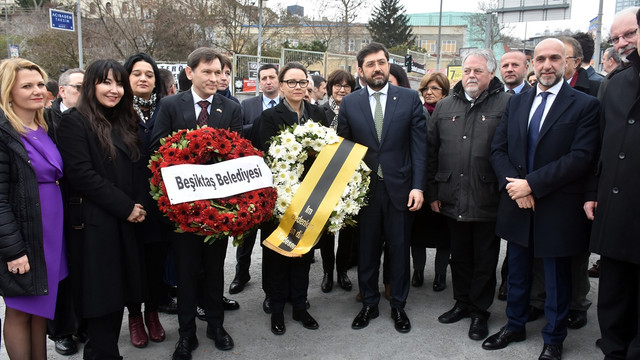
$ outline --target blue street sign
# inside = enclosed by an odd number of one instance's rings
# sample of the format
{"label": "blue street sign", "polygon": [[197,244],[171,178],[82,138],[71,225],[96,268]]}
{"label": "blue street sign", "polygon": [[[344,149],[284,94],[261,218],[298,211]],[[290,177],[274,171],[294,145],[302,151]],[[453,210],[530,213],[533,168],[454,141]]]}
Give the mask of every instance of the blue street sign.
{"label": "blue street sign", "polygon": [[49,8],[50,22],[50,27],[53,29],[63,30],[70,31],[75,31],[74,20],[74,16],[72,12],[65,11],[61,10],[53,9]]}

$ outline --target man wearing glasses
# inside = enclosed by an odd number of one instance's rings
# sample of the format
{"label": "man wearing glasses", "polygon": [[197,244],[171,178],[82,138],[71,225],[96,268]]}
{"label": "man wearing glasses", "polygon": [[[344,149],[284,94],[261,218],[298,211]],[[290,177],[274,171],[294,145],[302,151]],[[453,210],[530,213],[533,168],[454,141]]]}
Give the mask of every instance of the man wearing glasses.
{"label": "man wearing glasses", "polygon": [[636,52],[637,46],[637,32],[638,26],[636,22],[635,16],[639,8],[640,7],[630,7],[621,11],[615,15],[611,28],[611,40],[615,49],[624,63],[628,63],[627,56],[630,54]]}
{"label": "man wearing glasses", "polygon": [[51,116],[49,118],[55,129],[59,124],[60,118],[62,117],[62,113],[68,109],[76,106],[79,97],[83,79],[84,77],[84,70],[79,68],[73,68],[75,69],[70,69],[61,74],[58,82],[59,84],[59,90],[58,97],[52,103],[51,110],[46,113]]}

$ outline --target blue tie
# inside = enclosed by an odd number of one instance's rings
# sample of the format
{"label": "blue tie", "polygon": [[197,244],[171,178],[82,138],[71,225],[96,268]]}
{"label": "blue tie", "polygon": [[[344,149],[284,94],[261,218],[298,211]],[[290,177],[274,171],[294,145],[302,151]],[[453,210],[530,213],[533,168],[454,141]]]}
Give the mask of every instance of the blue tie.
{"label": "blue tie", "polygon": [[533,169],[533,164],[534,156],[539,134],[540,126],[545,108],[547,98],[550,93],[548,92],[541,92],[540,95],[542,98],[541,102],[535,111],[530,121],[529,126],[528,134],[527,153],[527,169],[529,174]]}
{"label": "blue tie", "polygon": [[276,104],[275,100],[272,99],[269,103],[268,106],[269,104],[269,108],[273,108]]}

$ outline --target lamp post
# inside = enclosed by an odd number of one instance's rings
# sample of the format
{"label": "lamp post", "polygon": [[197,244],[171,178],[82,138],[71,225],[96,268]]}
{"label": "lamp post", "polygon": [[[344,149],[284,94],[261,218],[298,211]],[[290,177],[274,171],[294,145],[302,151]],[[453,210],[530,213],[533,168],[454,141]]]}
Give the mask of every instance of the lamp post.
{"label": "lamp post", "polygon": [[[262,34],[263,28],[262,30],[263,12],[262,14],[263,6],[263,0],[258,0],[259,8],[258,34],[257,57],[257,63],[258,69],[259,69],[261,62],[261,56],[262,38]],[[256,79],[256,96],[260,95],[259,94],[259,73]]]}
{"label": "lamp post", "polygon": [[8,15],[7,0],[4,0],[5,23],[5,32],[7,45],[8,55],[7,59],[11,58],[11,51],[9,42],[8,23]]}

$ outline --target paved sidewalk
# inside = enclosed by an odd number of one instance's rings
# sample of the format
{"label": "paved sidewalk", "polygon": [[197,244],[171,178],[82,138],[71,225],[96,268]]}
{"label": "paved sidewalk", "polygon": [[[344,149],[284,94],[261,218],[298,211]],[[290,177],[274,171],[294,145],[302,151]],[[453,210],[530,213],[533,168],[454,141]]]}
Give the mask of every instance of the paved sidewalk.
{"label": "paved sidewalk", "polygon": [[[219,351],[205,335],[206,324],[197,319],[199,347],[193,354],[193,359],[423,359],[537,359],[543,344],[540,332],[546,322],[539,320],[528,324],[526,341],[512,344],[503,350],[489,351],[481,349],[481,341],[475,341],[468,338],[469,319],[465,319],[455,324],[445,325],[438,322],[437,317],[453,306],[450,272],[447,279],[449,287],[439,294],[432,291],[434,249],[428,249],[425,285],[420,288],[411,288],[406,311],[412,323],[412,331],[406,335],[395,331],[390,315],[389,303],[383,298],[380,304],[380,317],[371,321],[369,327],[357,331],[351,329],[351,322],[361,308],[361,304],[354,301],[357,293],[356,268],[351,269],[348,274],[354,283],[354,291],[345,292],[335,284],[333,291],[327,294],[321,292],[322,268],[320,254],[316,252],[316,261],[311,267],[309,292],[310,314],[315,317],[321,327],[317,330],[307,330],[291,319],[291,307],[287,305],[285,312],[286,335],[276,336],[270,332],[270,317],[262,311],[263,296],[260,271],[261,253],[260,246],[255,246],[251,271],[252,279],[242,293],[227,296],[240,302],[240,310],[226,313],[225,327],[235,341],[234,349],[227,352]],[[594,302],[588,313],[588,325],[580,330],[570,330],[564,345],[563,359],[570,360],[602,359],[603,355],[594,344],[599,335],[596,313],[598,279],[591,279],[591,291],[589,298]],[[144,349],[134,348],[129,341],[127,318],[126,312],[120,338],[120,350],[125,359],[170,359],[178,336],[177,316],[162,314],[160,318],[168,337],[163,343],[151,343]],[[506,322],[505,309],[506,303],[496,299],[491,309],[492,315],[489,320],[490,334],[496,333]],[[227,253],[226,274],[227,288],[234,275],[235,259],[235,248],[230,246]],[[49,341],[48,354],[50,359],[82,359],[82,349],[78,354],[66,357],[57,354],[54,350],[53,342]],[[8,359],[4,346],[0,353],[0,359]],[[0,312],[4,318],[4,302],[0,302]],[[500,265],[505,251],[505,244],[503,240]],[[596,260],[597,255],[592,255],[592,262]]]}

